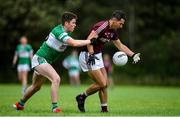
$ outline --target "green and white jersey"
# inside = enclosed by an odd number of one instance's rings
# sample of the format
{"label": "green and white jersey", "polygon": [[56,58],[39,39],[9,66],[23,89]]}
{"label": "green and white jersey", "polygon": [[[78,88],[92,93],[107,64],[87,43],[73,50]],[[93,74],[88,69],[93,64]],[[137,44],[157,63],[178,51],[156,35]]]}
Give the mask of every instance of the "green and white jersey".
{"label": "green and white jersey", "polygon": [[15,54],[18,56],[18,64],[30,64],[30,56],[33,52],[33,51],[32,47],[28,44],[25,45],[19,44],[16,48]]}
{"label": "green and white jersey", "polygon": [[50,32],[48,37],[46,41],[44,42],[40,48],[36,53],[38,56],[45,58],[47,62],[51,64],[59,57],[59,53],[64,51],[68,45],[67,42],[66,44],[67,39],[72,38],[68,35],[70,35],[70,33],[68,33],[65,31],[63,26],[61,25],[56,26],[51,32]]}
{"label": "green and white jersey", "polygon": [[63,66],[67,69],[73,71],[80,71],[80,67],[78,57],[70,55],[69,56],[65,58],[63,62]]}

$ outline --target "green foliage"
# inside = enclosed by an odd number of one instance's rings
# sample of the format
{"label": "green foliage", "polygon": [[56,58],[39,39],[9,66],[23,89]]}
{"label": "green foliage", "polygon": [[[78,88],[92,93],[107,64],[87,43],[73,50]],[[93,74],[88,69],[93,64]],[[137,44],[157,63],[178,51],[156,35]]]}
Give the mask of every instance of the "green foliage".
{"label": "green foliage", "polygon": [[[132,75],[135,76],[148,74],[153,75],[157,75],[161,77],[174,77],[179,78],[180,76],[179,68],[180,64],[179,60],[180,56],[179,52],[180,50],[179,41],[180,27],[178,22],[180,21],[180,2],[177,0],[157,0],[159,1],[154,0],[148,1],[140,0],[137,2],[133,0],[118,0],[109,2],[109,0],[63,0],[64,1],[54,0],[51,1],[47,0],[11,0],[3,1],[5,0],[0,0],[0,9],[1,13],[0,22],[0,36],[1,40],[0,47],[1,56],[0,77],[0,81],[4,81],[9,82],[7,77],[12,77],[13,71],[8,69],[10,69],[12,59],[15,47],[17,44],[20,36],[25,35],[29,38],[29,42],[33,47],[35,51],[36,51],[45,39],[48,34],[52,28],[56,25],[60,23],[60,19],[61,15],[64,11],[72,11],[78,15],[77,27],[73,34],[73,37],[83,39],[93,24],[101,20],[109,19],[113,11],[117,9],[121,9],[125,11],[127,15],[127,20],[124,29],[119,31],[121,41],[126,45],[136,52],[142,52],[142,59],[140,63],[136,65],[132,65],[129,63],[126,67],[122,68],[117,67],[118,70],[114,74],[121,70],[124,74],[128,74],[131,78]],[[105,52],[108,52],[111,56],[116,51],[115,47],[110,44],[107,46],[105,46]],[[71,49],[69,49],[57,62],[56,67],[59,71],[63,71],[59,65],[64,57],[64,55],[67,55]],[[130,24],[133,24],[134,28],[132,29],[134,32],[130,34]],[[9,72],[12,74],[3,74]],[[134,20],[131,19],[134,17]]]}

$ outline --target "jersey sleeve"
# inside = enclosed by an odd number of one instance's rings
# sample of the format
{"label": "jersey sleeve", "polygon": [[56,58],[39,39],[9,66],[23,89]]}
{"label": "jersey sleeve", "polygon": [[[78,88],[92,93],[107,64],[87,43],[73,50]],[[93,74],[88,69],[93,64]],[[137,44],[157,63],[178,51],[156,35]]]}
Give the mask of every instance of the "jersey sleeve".
{"label": "jersey sleeve", "polygon": [[69,36],[68,33],[64,32],[60,34],[58,38],[60,41],[66,43],[67,39],[71,38],[73,38]]}
{"label": "jersey sleeve", "polygon": [[29,53],[32,54],[33,54],[33,50],[31,45],[28,45]]}
{"label": "jersey sleeve", "polygon": [[105,22],[101,22],[94,25],[92,29],[93,30],[99,35],[102,31],[103,32],[104,29],[108,26],[108,22],[106,20]]}

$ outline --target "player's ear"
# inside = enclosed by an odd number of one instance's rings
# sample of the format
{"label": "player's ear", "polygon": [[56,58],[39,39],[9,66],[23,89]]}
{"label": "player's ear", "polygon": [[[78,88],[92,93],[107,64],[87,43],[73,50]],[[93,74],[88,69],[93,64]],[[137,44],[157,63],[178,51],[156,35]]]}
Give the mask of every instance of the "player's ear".
{"label": "player's ear", "polygon": [[64,25],[64,26],[68,24],[67,23],[65,20]]}
{"label": "player's ear", "polygon": [[68,25],[69,23],[70,22],[66,21],[64,22],[64,26]]}

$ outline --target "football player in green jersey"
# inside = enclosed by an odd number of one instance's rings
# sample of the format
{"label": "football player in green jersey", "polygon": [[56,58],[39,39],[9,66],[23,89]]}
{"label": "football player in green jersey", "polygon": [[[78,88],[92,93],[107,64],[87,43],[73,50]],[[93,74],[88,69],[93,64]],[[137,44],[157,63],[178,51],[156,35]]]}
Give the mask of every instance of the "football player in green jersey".
{"label": "football player in green jersey", "polygon": [[17,66],[18,78],[22,85],[22,92],[23,96],[26,89],[27,85],[28,71],[30,70],[30,66],[31,60],[33,56],[33,50],[31,46],[31,44],[30,46],[27,42],[27,37],[23,36],[20,39],[20,43],[21,44],[17,45],[13,60],[13,65],[14,67],[17,62]]}
{"label": "football player in green jersey", "polygon": [[51,94],[52,108],[52,112],[58,113],[62,110],[59,108],[57,103],[58,99],[58,90],[60,82],[60,77],[51,64],[57,60],[58,56],[63,54],[63,52],[66,48],[68,45],[73,47],[82,46],[90,44],[94,45],[96,42],[97,35],[95,31],[92,31],[87,38],[87,40],[75,40],[70,36],[70,32],[74,32],[73,31],[76,26],[76,21],[77,17],[74,13],[70,12],[67,12],[63,13],[61,21],[63,23],[59,25],[52,29],[47,39],[35,54],[32,59],[32,67],[34,70],[32,85],[28,87],[24,95],[21,99],[20,101],[13,105],[15,109],[19,110],[23,110],[25,102],[34,94],[39,90],[44,82],[44,81],[48,79],[51,83]]}

